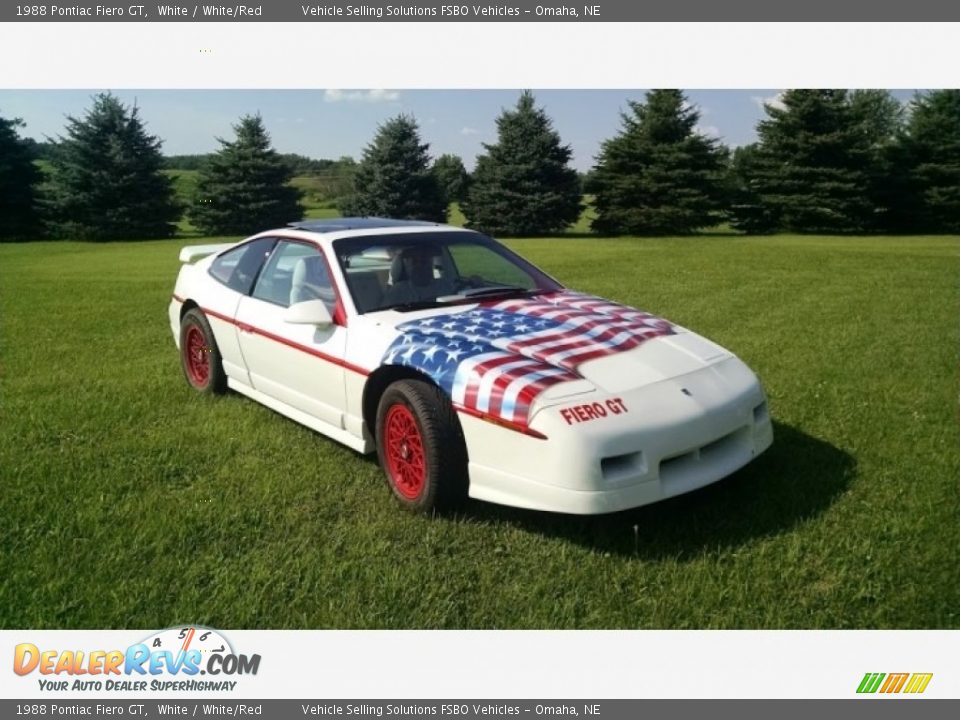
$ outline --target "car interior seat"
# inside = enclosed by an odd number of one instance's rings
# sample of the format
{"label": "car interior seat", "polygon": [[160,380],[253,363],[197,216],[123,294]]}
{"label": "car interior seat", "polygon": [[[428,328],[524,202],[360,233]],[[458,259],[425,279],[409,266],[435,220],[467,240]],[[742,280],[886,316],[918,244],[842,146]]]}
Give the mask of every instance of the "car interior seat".
{"label": "car interior seat", "polygon": [[320,299],[325,302],[332,314],[335,303],[335,296],[329,276],[324,258],[320,256],[311,256],[298,259],[293,271],[290,294],[290,304],[316,299]]}

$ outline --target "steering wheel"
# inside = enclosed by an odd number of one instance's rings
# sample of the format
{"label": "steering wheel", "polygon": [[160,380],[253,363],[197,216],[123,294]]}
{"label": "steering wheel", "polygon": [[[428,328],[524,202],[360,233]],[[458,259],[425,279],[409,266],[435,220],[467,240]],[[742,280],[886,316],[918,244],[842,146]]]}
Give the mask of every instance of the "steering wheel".
{"label": "steering wheel", "polygon": [[459,290],[484,287],[486,284],[483,278],[478,275],[474,274],[469,276],[459,278],[457,290]]}

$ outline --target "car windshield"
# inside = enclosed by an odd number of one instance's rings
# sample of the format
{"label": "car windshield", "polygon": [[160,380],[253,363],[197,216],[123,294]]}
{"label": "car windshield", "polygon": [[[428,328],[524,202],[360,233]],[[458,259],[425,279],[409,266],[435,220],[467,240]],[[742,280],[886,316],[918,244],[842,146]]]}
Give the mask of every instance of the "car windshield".
{"label": "car windshield", "polygon": [[382,235],[335,240],[334,249],[358,313],[390,309],[401,311],[558,290],[561,286],[541,271],[502,245],[483,234],[466,231]]}

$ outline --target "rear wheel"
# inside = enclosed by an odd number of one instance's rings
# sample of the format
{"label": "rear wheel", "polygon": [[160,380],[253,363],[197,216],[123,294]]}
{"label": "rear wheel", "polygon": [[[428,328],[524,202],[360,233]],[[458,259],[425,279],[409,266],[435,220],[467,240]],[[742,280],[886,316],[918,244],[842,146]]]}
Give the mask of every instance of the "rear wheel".
{"label": "rear wheel", "polygon": [[195,389],[203,393],[222,394],[227,390],[227,379],[222,367],[222,359],[209,323],[200,309],[194,308],[185,313],[181,322],[180,341],[181,364],[188,383]]}
{"label": "rear wheel", "polygon": [[377,449],[380,462],[394,496],[407,508],[419,512],[448,509],[459,506],[467,497],[467,459],[462,432],[456,414],[446,396],[435,386],[419,380],[403,380],[394,383],[387,388],[380,400],[377,416]]}

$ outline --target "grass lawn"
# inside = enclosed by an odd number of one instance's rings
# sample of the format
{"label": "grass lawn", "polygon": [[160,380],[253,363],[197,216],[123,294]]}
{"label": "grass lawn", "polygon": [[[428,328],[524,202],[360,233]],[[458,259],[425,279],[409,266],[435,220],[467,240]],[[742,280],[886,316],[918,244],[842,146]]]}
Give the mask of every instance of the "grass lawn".
{"label": "grass lawn", "polygon": [[577,519],[473,503],[457,517],[422,518],[403,513],[393,502],[374,460],[363,458],[235,394],[218,399],[200,398],[186,388],[165,316],[183,240],[117,244],[39,243],[0,246],[0,628],[158,628],[189,621],[222,628],[891,628],[960,627],[960,434],[957,423],[959,238],[713,237],[682,239],[544,239],[511,241],[510,245],[571,286],[648,309],[705,334],[738,353],[764,380],[776,425],[775,446],[756,462],[719,484],[667,502],[611,516]]}

